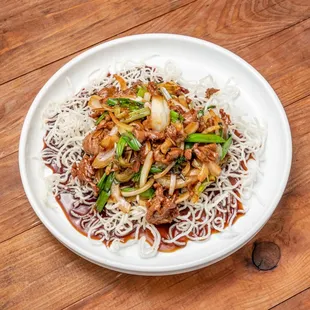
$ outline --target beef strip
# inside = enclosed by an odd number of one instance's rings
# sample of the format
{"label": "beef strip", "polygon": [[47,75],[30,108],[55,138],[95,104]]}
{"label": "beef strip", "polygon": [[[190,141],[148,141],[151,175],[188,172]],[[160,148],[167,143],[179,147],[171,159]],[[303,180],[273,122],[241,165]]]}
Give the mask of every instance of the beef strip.
{"label": "beef strip", "polygon": [[214,93],[215,93],[219,91],[219,89],[213,88],[208,88],[206,91],[205,95],[208,100]]}
{"label": "beef strip", "polygon": [[156,188],[155,197],[147,203],[148,210],[147,208],[146,220],[151,224],[158,225],[167,223],[171,223],[179,214],[179,210],[175,202],[176,198],[176,194],[169,198],[164,195],[163,187],[157,183],[153,186]]}
{"label": "beef strip", "polygon": [[226,125],[230,125],[231,124],[231,120],[229,115],[225,113],[226,112],[222,109],[220,109],[220,112],[221,118]]}
{"label": "beef strip", "polygon": [[179,148],[175,147],[170,148],[170,149],[166,155],[165,155],[160,151],[160,147],[159,147],[155,150],[154,155],[154,159],[156,162],[160,162],[166,165],[168,165],[183,154],[183,150]]}
{"label": "beef strip", "polygon": [[88,155],[84,155],[84,156],[81,161],[77,164],[78,163],[74,163],[72,166],[71,174],[73,177],[73,178],[77,177],[81,182],[92,182],[95,176],[95,171],[93,167],[92,166],[92,160]]}
{"label": "beef strip", "polygon": [[158,88],[155,82],[149,82],[147,87],[148,91],[152,96],[157,95],[159,95]]}
{"label": "beef strip", "polygon": [[103,130],[96,130],[92,132],[91,132],[84,138],[83,143],[83,148],[86,153],[90,155],[97,155],[101,150],[101,148],[100,143],[103,138],[105,134]]}
{"label": "beef strip", "polygon": [[196,155],[198,159],[204,162],[215,161],[218,157],[217,149],[217,145],[215,144],[209,144],[201,146],[200,147],[198,143],[195,143],[192,149],[193,151]]}

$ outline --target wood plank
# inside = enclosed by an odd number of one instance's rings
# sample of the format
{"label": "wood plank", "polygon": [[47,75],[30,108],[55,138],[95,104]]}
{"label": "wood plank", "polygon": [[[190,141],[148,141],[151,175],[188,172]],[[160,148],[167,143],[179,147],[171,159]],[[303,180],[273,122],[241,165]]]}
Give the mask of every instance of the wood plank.
{"label": "wood plank", "polygon": [[290,310],[294,309],[301,310],[306,310],[310,309],[310,288],[306,290],[281,303],[272,309],[273,310]]}
{"label": "wood plank", "polygon": [[310,198],[309,186],[302,186],[283,198],[271,219],[255,239],[255,241],[271,241],[280,246],[282,256],[278,267],[272,271],[262,272],[252,265],[251,256],[254,240],[234,254],[221,262],[201,270],[181,275],[162,277],[141,277],[124,275],[101,268],[85,261],[66,249],[52,237],[42,225],[36,227],[1,244],[0,253],[0,286],[2,309],[25,309],[60,308],[68,306],[74,309],[97,309],[101,307],[117,309],[128,309],[134,307],[138,309],[188,308],[193,309],[205,309],[214,304],[219,309],[225,309],[229,304],[232,309],[267,309],[310,286],[310,274],[307,269],[310,264],[310,214],[305,206]]}
{"label": "wood plank", "polygon": [[139,0],[124,1],[121,6],[119,0],[65,1],[45,1],[41,0],[36,3],[31,4],[26,1],[13,6],[11,1],[4,5],[3,12],[10,10],[9,16],[2,14],[2,20],[0,24],[1,43],[0,48],[0,62],[2,66],[0,84],[59,59],[85,48],[152,19],[165,14],[189,3],[194,0],[171,0],[145,1],[142,6]]}
{"label": "wood plank", "polygon": [[[60,66],[67,61],[67,58],[60,61],[39,69],[4,85],[0,86],[0,91],[2,98],[0,105],[0,143],[1,147],[0,162],[3,168],[3,176],[0,180],[0,188],[6,189],[5,193],[1,202],[5,207],[0,208],[0,221],[6,228],[0,239],[0,241],[11,237],[16,233],[26,230],[32,225],[37,225],[37,218],[32,212],[25,198],[20,198],[23,192],[22,186],[18,176],[17,155],[19,135],[25,114],[30,106],[32,99],[48,78]],[[307,132],[300,130],[309,128],[305,125],[305,117],[310,117],[308,99],[302,100],[298,106],[299,115],[295,110],[294,105],[289,105],[303,95],[310,94],[309,80],[302,83],[310,74],[310,70],[307,66],[310,60],[304,60],[304,51],[300,42],[306,42],[307,30],[310,25],[310,19],[300,24],[268,38],[268,42],[274,47],[269,52],[263,40],[248,47],[240,50],[239,54],[244,53],[243,57],[252,57],[249,62],[260,70],[273,86],[277,85],[277,91],[284,105],[288,105],[287,111],[292,128],[294,142],[301,140],[309,139]],[[303,156],[308,156],[308,149],[303,145],[296,148],[294,144],[294,164],[296,161],[296,169],[293,164],[292,175],[286,192],[288,193],[301,184],[309,184],[309,168],[301,167],[295,159],[302,160]],[[13,202],[17,199],[23,199],[25,211],[28,216],[22,222],[18,223],[19,210]],[[300,87],[290,86],[291,76],[295,76],[293,86],[299,82]],[[290,50],[293,56],[291,61],[286,55],[286,48]],[[266,65],[266,58],[269,64],[272,60],[272,65]],[[282,63],[289,63],[289,69]],[[287,43],[283,43],[284,38],[287,38]],[[301,48],[293,48],[300,46]]]}

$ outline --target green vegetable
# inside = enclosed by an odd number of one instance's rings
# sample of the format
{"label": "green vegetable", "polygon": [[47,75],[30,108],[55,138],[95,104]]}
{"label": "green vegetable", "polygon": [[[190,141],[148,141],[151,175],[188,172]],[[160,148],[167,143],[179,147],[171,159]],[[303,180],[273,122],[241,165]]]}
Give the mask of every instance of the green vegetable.
{"label": "green vegetable", "polygon": [[141,118],[143,118],[151,114],[151,110],[147,107],[145,108],[140,108],[139,110],[135,110],[129,113],[129,114],[128,118],[123,119],[122,122],[125,123],[129,123]]}
{"label": "green vegetable", "polygon": [[102,188],[103,189],[105,183],[106,177],[106,175],[105,172],[97,184],[97,186],[101,192]]}
{"label": "green vegetable", "polygon": [[140,86],[139,85],[137,95],[138,97],[142,97],[143,98],[145,94],[147,91],[148,90],[144,87]]}
{"label": "green vegetable", "polygon": [[140,168],[138,172],[137,172],[133,175],[132,180],[134,182],[139,182],[142,168]]}
{"label": "green vegetable", "polygon": [[116,154],[119,159],[122,155],[127,142],[127,141],[122,135],[117,143],[116,150]]}
{"label": "green vegetable", "polygon": [[126,141],[128,145],[131,149],[135,151],[139,151],[142,145],[141,144],[133,134],[129,132],[126,133],[121,136],[126,140]]}
{"label": "green vegetable", "polygon": [[140,109],[144,107],[144,104],[140,102],[127,98],[110,98],[107,100],[107,104],[110,106],[114,106],[119,105],[120,107],[127,108],[131,110],[135,110]]}
{"label": "green vegetable", "polygon": [[172,110],[170,112],[170,116],[171,122],[176,123],[178,121],[182,122],[184,121],[184,117],[177,112]]}
{"label": "green vegetable", "polygon": [[124,188],[122,188],[121,191],[124,192],[130,192],[136,190],[136,188],[128,187]]}
{"label": "green vegetable", "polygon": [[217,107],[215,105],[211,105],[207,107],[208,111],[210,109],[213,109]]}
{"label": "green vegetable", "polygon": [[103,187],[103,191],[108,192],[110,189],[114,180],[114,173],[115,172],[111,173],[107,176],[107,178]]}
{"label": "green vegetable", "polygon": [[223,143],[226,141],[221,137],[219,136],[214,134],[210,134],[194,133],[195,134],[191,134],[186,138],[185,142],[202,143]]}
{"label": "green vegetable", "polygon": [[154,165],[152,165],[150,169],[150,173],[157,174],[155,173],[159,173],[163,171],[164,170]]}
{"label": "green vegetable", "polygon": [[101,191],[101,193],[100,193],[98,198],[96,202],[96,208],[98,212],[102,212],[102,211],[110,196],[110,190],[109,192]]}
{"label": "green vegetable", "polygon": [[199,110],[197,114],[198,117],[202,117],[204,114],[204,110]]}
{"label": "green vegetable", "polygon": [[208,187],[211,183],[213,183],[208,180],[207,180],[201,184],[198,189],[198,195],[200,195],[207,187],[207,185]]}
{"label": "green vegetable", "polygon": [[153,198],[155,194],[155,191],[152,187],[147,190],[141,193],[140,196],[142,198],[148,199]]}
{"label": "green vegetable", "polygon": [[221,159],[222,161],[225,157],[228,151],[230,146],[231,146],[232,142],[232,136],[230,136],[225,142],[222,147],[222,152]]}
{"label": "green vegetable", "polygon": [[186,143],[185,144],[185,149],[191,149],[193,147],[194,143],[188,142]]}
{"label": "green vegetable", "polygon": [[97,126],[105,117],[105,116],[109,113],[105,112],[96,120],[95,125]]}
{"label": "green vegetable", "polygon": [[184,156],[180,156],[176,161],[176,165],[180,165],[186,161],[186,158]]}

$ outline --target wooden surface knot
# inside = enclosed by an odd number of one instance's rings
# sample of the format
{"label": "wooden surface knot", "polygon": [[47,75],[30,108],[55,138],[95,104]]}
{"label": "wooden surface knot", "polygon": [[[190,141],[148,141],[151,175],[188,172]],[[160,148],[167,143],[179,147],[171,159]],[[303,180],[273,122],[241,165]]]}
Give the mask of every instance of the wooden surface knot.
{"label": "wooden surface knot", "polygon": [[253,263],[259,270],[266,271],[271,270],[277,267],[281,256],[281,251],[278,245],[273,242],[267,241],[269,242],[266,241],[262,242],[255,242],[252,254],[252,259]]}

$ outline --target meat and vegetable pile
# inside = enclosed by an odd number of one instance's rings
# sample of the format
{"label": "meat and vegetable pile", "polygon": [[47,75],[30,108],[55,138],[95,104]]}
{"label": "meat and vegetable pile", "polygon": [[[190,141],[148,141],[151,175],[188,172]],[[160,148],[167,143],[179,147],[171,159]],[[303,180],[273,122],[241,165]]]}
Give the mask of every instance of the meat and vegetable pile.
{"label": "meat and vegetable pile", "polygon": [[[124,79],[120,76],[114,75],[121,86],[121,91],[114,86],[106,87],[90,98],[88,104],[92,111],[91,115],[96,121],[96,128],[85,137],[83,144],[84,156],[80,163],[74,164],[72,168],[72,176],[77,177],[80,181],[90,183],[97,197],[96,206],[97,211],[101,212],[107,202],[114,202],[122,212],[129,213],[131,206],[131,201],[139,195],[139,203],[147,207],[147,221],[152,224],[157,224],[171,223],[179,214],[178,204],[186,200],[191,200],[194,204],[206,187],[216,180],[221,172],[221,167],[227,159],[227,153],[232,141],[228,128],[230,117],[221,109],[218,115],[212,107],[198,110],[191,107],[191,100],[185,96],[189,91],[174,82],[153,83],[137,83],[128,89]],[[209,98],[219,89],[207,88],[205,96]]]}
{"label": "meat and vegetable pile", "polygon": [[[242,122],[235,123],[221,106],[221,90],[214,87],[201,87],[203,93],[193,92],[178,83],[177,79],[165,78],[162,73],[155,68],[144,66],[107,75],[101,82],[81,91],[66,102],[47,109],[45,145],[42,156],[44,163],[53,169],[53,174],[50,178],[54,195],[65,211],[70,222],[80,231],[92,238],[97,238],[109,245],[124,243],[125,237],[130,235],[136,242],[144,237],[151,248],[146,250],[141,246],[142,256],[153,256],[167,244],[173,245],[177,248],[185,246],[188,240],[205,240],[215,231],[221,231],[232,225],[239,215],[245,213],[241,201],[243,191],[252,183],[243,181],[250,176],[254,180],[256,176],[250,174],[247,168],[248,160],[255,159],[264,142],[258,124]],[[224,92],[225,103],[230,95]]]}

